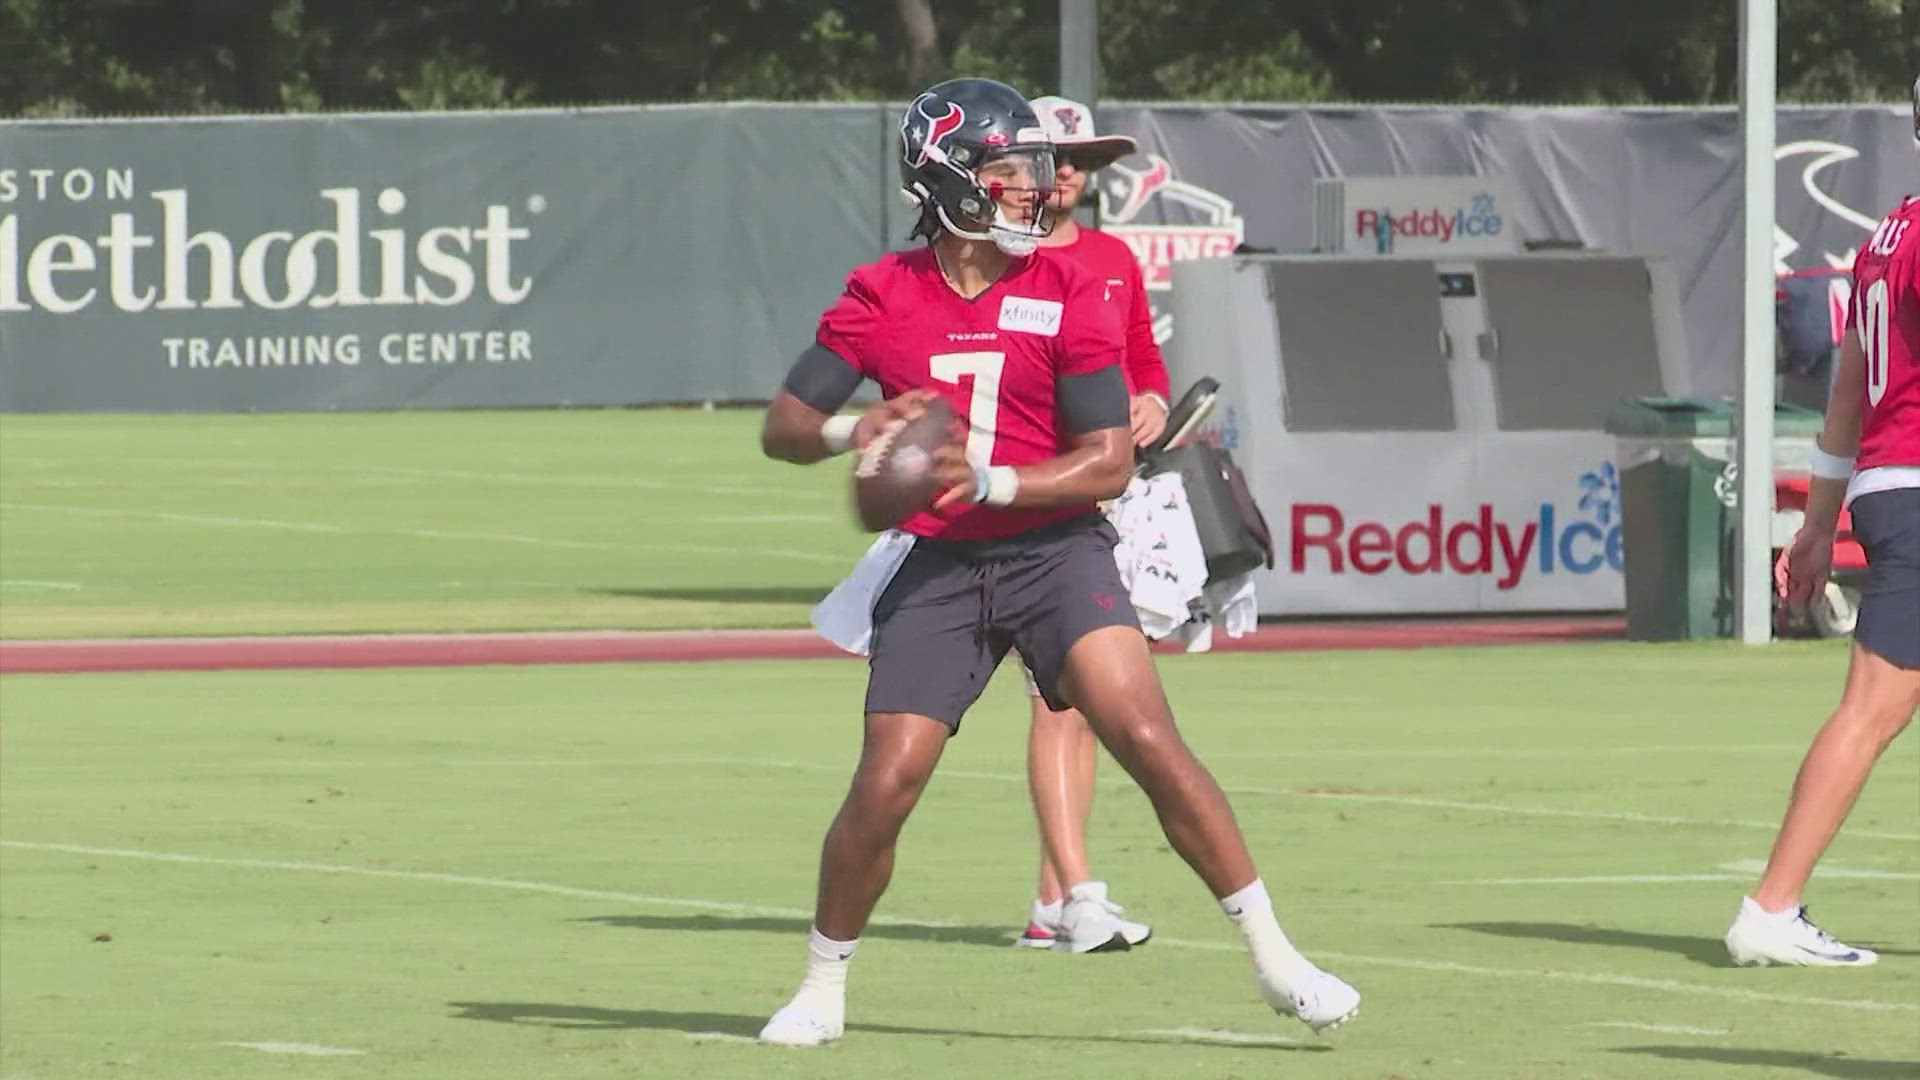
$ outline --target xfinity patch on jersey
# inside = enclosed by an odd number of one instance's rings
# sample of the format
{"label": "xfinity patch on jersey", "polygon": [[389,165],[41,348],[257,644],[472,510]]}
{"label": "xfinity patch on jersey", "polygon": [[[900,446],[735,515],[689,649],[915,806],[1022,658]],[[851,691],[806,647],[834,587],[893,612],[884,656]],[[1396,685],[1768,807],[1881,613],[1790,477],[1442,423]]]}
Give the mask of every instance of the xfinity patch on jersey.
{"label": "xfinity patch on jersey", "polygon": [[1003,330],[1021,332],[1050,337],[1058,336],[1062,317],[1063,303],[1057,301],[1011,296],[1005,297],[1001,306],[998,327]]}

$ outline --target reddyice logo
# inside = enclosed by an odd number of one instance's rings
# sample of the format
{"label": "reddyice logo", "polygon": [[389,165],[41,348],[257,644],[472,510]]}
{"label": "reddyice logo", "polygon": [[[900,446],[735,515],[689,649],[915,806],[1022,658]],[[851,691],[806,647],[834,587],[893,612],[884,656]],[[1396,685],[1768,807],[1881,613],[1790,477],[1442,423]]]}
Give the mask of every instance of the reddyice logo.
{"label": "reddyice logo", "polygon": [[1466,206],[1449,210],[1442,207],[1401,212],[1389,208],[1361,209],[1355,212],[1354,235],[1361,238],[1372,237],[1381,252],[1392,251],[1395,238],[1435,240],[1443,244],[1452,242],[1457,237],[1492,237],[1502,234],[1504,223],[1491,194],[1476,195]]}
{"label": "reddyice logo", "polygon": [[[369,201],[358,187],[325,187],[316,196],[331,214],[322,224],[308,218],[247,235],[209,223],[195,212],[189,188],[149,191],[147,203],[134,201],[130,170],[108,170],[102,201],[113,207],[100,226],[81,232],[34,235],[28,228],[28,210],[14,209],[0,217],[0,312],[71,314],[104,304],[122,312],[411,306],[453,307],[483,293],[495,305],[518,305],[532,293],[533,278],[515,270],[516,245],[532,237],[531,227],[514,221],[514,207],[501,203],[486,205],[472,219],[412,230],[387,220],[408,209],[408,194],[396,187],[381,188]],[[0,170],[0,206],[32,200],[22,177],[52,170]],[[525,213],[538,214],[546,205],[537,194],[525,200]],[[64,187],[68,202],[90,202],[97,185],[88,184],[88,199],[74,199],[71,184]],[[39,187],[43,202],[63,189]]]}
{"label": "reddyice logo", "polygon": [[1543,503],[1529,519],[1497,518],[1494,506],[1484,502],[1466,515],[1452,515],[1441,504],[1429,504],[1423,518],[1396,523],[1350,519],[1336,504],[1299,502],[1290,508],[1288,568],[1295,574],[1314,572],[1378,575],[1396,570],[1406,574],[1491,575],[1500,591],[1515,589],[1529,573],[1586,575],[1607,570],[1617,573],[1623,569],[1623,540],[1619,522],[1618,470],[1609,462],[1580,476],[1581,497],[1572,516],[1553,503]]}

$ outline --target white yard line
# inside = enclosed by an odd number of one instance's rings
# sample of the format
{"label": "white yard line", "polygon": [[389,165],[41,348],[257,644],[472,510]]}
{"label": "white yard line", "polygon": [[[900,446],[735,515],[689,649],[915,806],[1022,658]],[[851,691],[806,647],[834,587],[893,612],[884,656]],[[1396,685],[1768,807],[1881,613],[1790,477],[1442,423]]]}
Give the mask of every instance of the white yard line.
{"label": "white yard line", "polygon": [[1583,1026],[1633,1030],[1664,1034],[1703,1036],[1714,1036],[1732,1034],[1732,1028],[1711,1028],[1674,1024],[1625,1021],[1592,1022]]}
{"label": "white yard line", "polygon": [[[516,484],[543,487],[573,487],[622,490],[679,491],[765,499],[818,499],[817,493],[789,488],[709,483],[712,475],[699,470],[688,470],[686,479],[667,480],[656,477],[625,477],[485,471],[328,463],[324,470],[330,474],[353,474],[411,479],[468,481],[497,484]],[[318,467],[304,462],[238,462],[222,459],[143,457],[134,460],[110,463],[115,467],[182,468],[209,471],[244,472],[312,472]],[[80,466],[92,469],[108,463],[91,460],[24,456],[9,458],[14,465],[48,467]]]}
{"label": "white yard line", "polygon": [[691,1031],[682,1033],[688,1040],[699,1042],[714,1042],[748,1044],[757,1044],[758,1040],[753,1037],[714,1031]]}
{"label": "white yard line", "polygon": [[[1748,829],[1772,832],[1778,829],[1778,821],[1687,817],[1674,815],[1657,815],[1632,812],[1571,809],[1435,799],[1326,792],[1301,792],[1267,788],[1222,785],[1226,792],[1407,806],[1524,816],[1621,821],[1641,824]],[[1920,841],[1920,834],[1858,830],[1847,833],[1850,837],[1905,841]]]}
{"label": "white yard line", "polygon": [[[1920,1014],[1920,1002],[1885,1002],[1869,999],[1842,999],[1770,993],[1676,981],[1570,970],[1515,970],[1447,962],[1375,957],[1316,950],[1315,954],[1336,961],[1438,972],[1477,975],[1495,978],[1525,978],[1593,984],[1778,1004]],[[1238,950],[1239,946],[1222,946]]]}
{"label": "white yard line", "polygon": [[231,528],[249,528],[345,535],[379,536],[487,542],[581,550],[615,551],[642,554],[684,554],[782,558],[852,565],[853,557],[777,548],[742,548],[704,544],[634,544],[606,541],[575,540],[515,534],[469,532],[428,529],[383,529],[359,528],[326,523],[176,513],[149,509],[88,507],[59,504],[0,502],[0,509],[31,510],[93,516],[155,520],[183,524]]}
{"label": "white yard line", "polygon": [[[1492,802],[1478,802],[1249,785],[1221,781],[1222,790],[1229,794],[1454,810],[1506,816],[1584,819],[1657,825],[1775,831],[1779,823],[1771,821],[1656,815],[1635,812],[1544,807]],[[349,768],[392,767],[557,768],[572,767],[671,768],[702,767],[785,770],[839,774],[851,771],[851,763],[814,763],[783,760],[693,757],[662,759],[448,759],[420,762],[286,760],[207,762],[205,768]],[[1029,779],[1023,774],[939,768],[934,777],[1026,784]],[[1495,879],[1443,882],[1435,884],[1547,884],[1601,881],[1607,878],[1570,879]],[[1845,835],[1857,839],[1920,841],[1920,834],[1850,829]],[[1618,877],[1620,883],[1667,880],[1671,875],[1635,875]],[[1129,779],[1108,777],[1099,781],[1101,785],[1123,788],[1133,786]],[[1724,880],[1719,875],[1698,880]]]}
{"label": "white yard line", "polygon": [[0,847],[57,852],[91,857],[118,858],[171,863],[395,879],[518,891],[646,906],[677,907],[768,918],[810,918],[810,912],[790,908],[700,900],[691,900],[490,877],[294,861],[222,858],[141,850],[4,840],[0,840]]}
{"label": "white yard line", "polygon": [[1281,750],[1261,750],[1205,749],[1198,752],[1205,761],[1238,759],[1282,761],[1299,758],[1549,758],[1666,754],[1805,752],[1806,743],[1780,743],[1776,744],[1691,745],[1658,745],[1587,748],[1441,747],[1418,748],[1404,747],[1379,747],[1344,749],[1308,748]]}
{"label": "white yard line", "polygon": [[300,1042],[221,1042],[220,1046],[248,1049],[274,1054],[331,1057],[364,1055],[367,1051]]}
{"label": "white yard line", "polygon": [[[1878,870],[1866,868],[1821,865],[1815,868],[1814,876],[1874,880],[1920,881],[1920,872]],[[1746,876],[1758,874],[1765,870],[1766,862],[1760,859],[1744,859],[1721,864],[1718,869]]]}
{"label": "white yard line", "polygon": [[431,479],[448,479],[500,484],[519,484],[543,487],[574,487],[653,490],[675,490],[756,498],[818,498],[814,493],[787,488],[730,485],[707,483],[689,473],[689,479],[675,481],[636,477],[605,477],[564,474],[538,474],[369,466],[337,466],[337,471]]}
{"label": "white yard line", "polygon": [[[1778,821],[1707,818],[1646,814],[1637,812],[1554,808],[1491,802],[1474,802],[1418,797],[1280,788],[1220,782],[1221,789],[1229,794],[1455,810],[1511,816],[1565,818],[1679,826],[1755,829],[1771,832],[1777,830]],[[843,772],[851,766],[751,759],[700,759],[684,759],[680,764],[791,769],[797,770]],[[940,768],[934,776],[1027,784],[1026,775]],[[1920,834],[1848,830],[1848,837],[1920,842]],[[1131,786],[1131,780],[1112,778],[1099,781],[1108,786]]]}
{"label": "white yard line", "polygon": [[[1439,886],[1524,886],[1642,884],[1671,884],[1703,882],[1751,881],[1766,868],[1764,860],[1740,860],[1721,864],[1716,872],[1487,878],[1443,881],[1432,883]],[[1893,871],[1823,865],[1815,869],[1815,878],[1896,881],[1920,881],[1920,872]]]}
{"label": "white yard line", "polygon": [[81,589],[82,585],[76,582],[20,579],[0,579],[0,588],[17,588],[63,590],[68,591]]}
{"label": "white yard line", "polygon": [[1638,874],[1549,877],[1521,877],[1454,880],[1435,882],[1436,886],[1534,886],[1557,885],[1658,884],[1741,881],[1750,880],[1751,875],[1727,873],[1687,873],[1683,874]]}
{"label": "white yard line", "polygon": [[1141,1035],[1194,1043],[1239,1046],[1267,1046],[1290,1047],[1305,1045],[1304,1041],[1286,1036],[1264,1033],[1253,1033],[1195,1027],[1181,1027],[1164,1029],[1146,1029],[1137,1033]]}
{"label": "white yard line", "polygon": [[[56,843],[0,840],[0,847],[104,858],[118,858],[180,864],[365,877],[508,890],[594,900],[799,920],[811,919],[811,912],[801,909],[703,899],[657,896],[496,877],[279,860],[245,859]],[[1765,1003],[1878,1012],[1920,1013],[1919,1003],[1767,993],[1728,987],[1582,971],[1514,969],[1397,957],[1382,957],[1334,952],[1317,952],[1329,960],[1357,965],[1480,976],[1498,979],[1528,979],[1591,984]],[[1224,942],[1155,938],[1160,947],[1237,952],[1244,947]],[[875,918],[876,925],[954,928],[960,924],[942,921]]]}

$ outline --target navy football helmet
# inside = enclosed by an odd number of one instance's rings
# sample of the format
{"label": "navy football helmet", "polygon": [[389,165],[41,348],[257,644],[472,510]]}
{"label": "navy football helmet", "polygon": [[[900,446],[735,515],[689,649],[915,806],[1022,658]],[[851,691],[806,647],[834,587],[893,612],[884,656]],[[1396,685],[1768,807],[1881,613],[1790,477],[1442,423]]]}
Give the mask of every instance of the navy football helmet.
{"label": "navy football helmet", "polygon": [[1025,97],[1005,84],[981,78],[960,78],[939,83],[918,96],[906,109],[900,128],[900,172],[902,193],[923,212],[913,236],[933,236],[941,229],[970,240],[991,241],[1008,254],[1025,255],[1035,249],[1052,226],[1047,204],[1053,190],[1055,171],[1053,147]]}

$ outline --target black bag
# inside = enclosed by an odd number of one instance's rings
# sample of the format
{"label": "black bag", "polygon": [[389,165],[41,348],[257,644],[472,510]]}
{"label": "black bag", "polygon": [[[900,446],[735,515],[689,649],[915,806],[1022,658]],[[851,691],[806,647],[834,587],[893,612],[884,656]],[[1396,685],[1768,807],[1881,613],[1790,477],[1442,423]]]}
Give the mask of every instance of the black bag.
{"label": "black bag", "polygon": [[1171,450],[1142,451],[1143,475],[1175,471],[1182,477],[1207,565],[1209,581],[1218,581],[1262,567],[1272,569],[1275,559],[1271,532],[1252,495],[1244,475],[1227,451],[1202,442],[1191,442]]}

